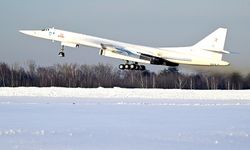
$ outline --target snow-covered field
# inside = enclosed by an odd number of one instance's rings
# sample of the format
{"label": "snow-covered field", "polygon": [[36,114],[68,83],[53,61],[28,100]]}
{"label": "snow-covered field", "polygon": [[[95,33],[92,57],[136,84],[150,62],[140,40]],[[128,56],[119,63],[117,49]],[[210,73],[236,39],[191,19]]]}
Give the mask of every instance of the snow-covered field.
{"label": "snow-covered field", "polygon": [[176,150],[185,150],[190,149],[194,150],[207,149],[248,150],[250,146],[250,91],[202,91],[180,90],[164,90],[122,89],[118,88],[112,89],[76,89],[54,88],[0,88],[0,149],[7,150],[79,150],[86,149],[97,150],[101,149],[114,150],[136,150],[140,149],[153,150],[171,149]]}
{"label": "snow-covered field", "polygon": [[175,89],[171,90],[159,89],[134,89],[112,88],[99,88],[95,89],[73,88],[62,88],[54,87],[44,88],[28,87],[30,88],[24,87],[20,87],[16,88],[0,88],[0,96],[14,96],[49,97],[66,97],[89,98],[117,98],[124,99],[128,98],[157,99],[174,99],[201,100],[205,99],[212,100],[250,100],[250,90],[181,90]]}

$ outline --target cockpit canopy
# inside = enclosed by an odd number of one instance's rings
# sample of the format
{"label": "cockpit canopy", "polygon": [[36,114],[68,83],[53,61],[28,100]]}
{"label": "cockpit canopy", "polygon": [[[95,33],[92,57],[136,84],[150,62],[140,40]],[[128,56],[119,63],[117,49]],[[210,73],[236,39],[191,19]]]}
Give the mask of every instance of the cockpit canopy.
{"label": "cockpit canopy", "polygon": [[48,28],[44,28],[46,29],[42,29],[41,31],[49,31],[51,29]]}

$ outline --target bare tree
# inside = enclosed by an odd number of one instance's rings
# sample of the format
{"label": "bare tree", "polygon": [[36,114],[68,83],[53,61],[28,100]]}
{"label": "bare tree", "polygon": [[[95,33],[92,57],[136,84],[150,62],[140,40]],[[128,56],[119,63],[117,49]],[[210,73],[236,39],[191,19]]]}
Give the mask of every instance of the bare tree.
{"label": "bare tree", "polygon": [[236,72],[227,74],[219,73],[214,73],[206,74],[198,73],[190,75],[176,72],[172,72],[165,69],[157,73],[151,72],[147,70],[142,72],[140,71],[122,71],[115,68],[109,65],[102,64],[94,65],[61,64],[53,65],[55,66],[44,67],[38,66],[32,61],[27,64],[29,66],[23,67],[18,64],[13,65],[10,67],[5,63],[0,63],[0,86],[3,87],[31,86],[46,87],[54,86],[65,87],[81,87],[85,88],[108,87],[113,87],[117,86],[127,88],[167,88],[190,89],[250,89],[250,73],[244,78],[240,73]]}

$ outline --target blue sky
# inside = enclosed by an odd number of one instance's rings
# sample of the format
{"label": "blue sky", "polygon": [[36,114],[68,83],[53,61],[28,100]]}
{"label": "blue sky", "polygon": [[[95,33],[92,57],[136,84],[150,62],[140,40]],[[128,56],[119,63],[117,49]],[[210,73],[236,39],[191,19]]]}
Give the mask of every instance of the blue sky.
{"label": "blue sky", "polygon": [[[85,47],[78,49],[66,48],[66,58],[62,59],[57,56],[60,47],[60,43],[53,43],[45,40],[33,38],[20,34],[17,30],[24,29],[39,29],[47,27],[53,27],[111,39],[125,42],[157,47],[180,46],[185,46],[194,44],[207,35],[219,27],[224,27],[228,28],[228,33],[225,50],[237,52],[241,54],[224,56],[227,61],[231,62],[232,66],[223,69],[228,71],[235,70],[243,72],[250,72],[250,37],[250,0],[241,0],[235,1],[231,0],[208,0],[210,1],[194,0],[185,1],[177,0],[172,1],[160,0],[128,0],[124,1],[114,0],[93,0],[89,1],[81,0],[62,1],[56,0],[52,0],[34,1],[30,0],[22,1],[6,0],[1,2],[0,9],[1,28],[0,29],[1,36],[0,41],[1,46],[0,51],[0,61],[12,64],[16,63],[23,64],[33,59],[39,65],[45,66],[60,63],[96,64],[100,62],[116,65],[122,63],[122,61],[97,55],[99,50]],[[148,68],[155,70],[165,68],[163,67],[151,67]],[[210,71],[211,67],[206,70]]]}

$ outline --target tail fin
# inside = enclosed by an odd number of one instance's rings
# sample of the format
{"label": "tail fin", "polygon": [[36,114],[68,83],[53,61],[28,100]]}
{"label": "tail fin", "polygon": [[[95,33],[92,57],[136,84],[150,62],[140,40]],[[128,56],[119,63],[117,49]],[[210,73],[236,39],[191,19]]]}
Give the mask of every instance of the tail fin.
{"label": "tail fin", "polygon": [[230,53],[226,51],[224,49],[225,42],[227,31],[227,29],[225,28],[218,28],[218,29],[209,35],[193,46],[193,47],[209,51],[220,53]]}

